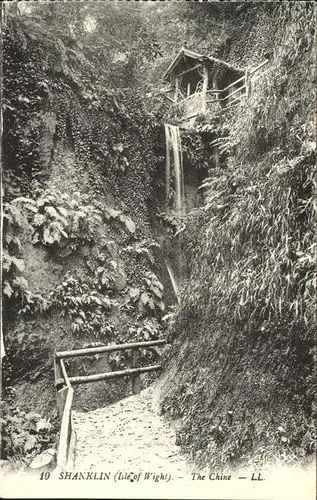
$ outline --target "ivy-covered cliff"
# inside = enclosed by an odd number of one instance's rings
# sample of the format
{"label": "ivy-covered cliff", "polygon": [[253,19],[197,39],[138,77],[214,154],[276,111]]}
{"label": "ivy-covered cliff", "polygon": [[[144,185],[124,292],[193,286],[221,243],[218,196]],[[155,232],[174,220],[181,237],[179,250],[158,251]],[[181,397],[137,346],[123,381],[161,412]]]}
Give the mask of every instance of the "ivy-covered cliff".
{"label": "ivy-covered cliff", "polygon": [[[3,209],[3,320],[4,327],[2,457],[27,463],[40,451],[54,444],[57,428],[53,365],[53,351],[103,344],[168,337],[168,345],[163,355],[164,371],[159,381],[162,413],[178,423],[180,443],[196,463],[212,466],[260,464],[276,461],[302,464],[310,461],[315,448],[314,331],[315,272],[313,229],[313,209],[315,146],[314,73],[315,9],[313,3],[247,2],[174,2],[124,2],[26,5],[7,7],[3,27]],[[246,104],[220,116],[201,115],[193,126],[180,131],[189,211],[181,215],[166,208],[164,123],[176,123],[174,109],[165,96],[163,73],[184,43],[190,50],[212,55],[245,69],[269,59],[269,71],[255,86]],[[102,407],[127,395],[130,388],[126,380],[105,385],[103,381],[76,389],[74,406],[82,410]],[[98,373],[130,366],[130,355],[83,358],[66,366],[70,375]],[[181,293],[177,304],[173,284],[173,271]],[[154,354],[143,354],[142,365],[154,360]],[[154,376],[145,376],[143,386],[153,382]]]}
{"label": "ivy-covered cliff", "polygon": [[[56,424],[56,410],[53,361],[53,351],[129,341],[158,339],[162,333],[161,319],[170,293],[165,270],[151,226],[155,208],[154,178],[163,166],[164,143],[162,139],[163,128],[155,117],[146,112],[143,102],[133,83],[123,93],[118,85],[128,69],[124,67],[115,85],[107,76],[107,64],[97,77],[97,65],[88,60],[78,40],[81,28],[85,34],[86,11],[84,5],[77,15],[77,37],[70,36],[71,17],[74,13],[72,6],[65,6],[65,19],[56,6],[44,6],[19,15],[9,9],[4,29],[3,71],[6,76],[3,92],[4,118],[3,147],[4,180],[3,229],[3,308],[5,356],[3,362],[4,425],[2,435],[2,458],[20,456],[27,460],[52,440],[52,425]],[[96,383],[93,388],[85,386],[76,389],[75,407],[89,409],[104,406],[129,394],[129,381],[107,383]],[[129,354],[87,358],[67,364],[70,375],[101,372],[130,366]],[[148,364],[154,354],[145,353],[139,363]],[[36,423],[46,421],[43,430],[36,432]],[[113,17],[119,22],[121,12],[114,7]],[[63,34],[63,20],[69,27]],[[148,383],[154,378],[149,375],[143,383]]]}

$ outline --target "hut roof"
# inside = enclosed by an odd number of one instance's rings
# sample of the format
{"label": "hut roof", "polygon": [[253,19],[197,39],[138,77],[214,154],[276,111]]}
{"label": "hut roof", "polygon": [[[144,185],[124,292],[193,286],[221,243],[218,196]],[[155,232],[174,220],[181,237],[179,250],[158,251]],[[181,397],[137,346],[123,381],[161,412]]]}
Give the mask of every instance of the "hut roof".
{"label": "hut roof", "polygon": [[226,68],[227,69],[243,74],[244,70],[231,64],[216,58],[212,56],[205,55],[196,53],[185,48],[182,48],[171,63],[163,76],[164,79],[167,79],[169,75],[171,75],[176,67],[183,56],[199,61],[209,61],[217,64]]}

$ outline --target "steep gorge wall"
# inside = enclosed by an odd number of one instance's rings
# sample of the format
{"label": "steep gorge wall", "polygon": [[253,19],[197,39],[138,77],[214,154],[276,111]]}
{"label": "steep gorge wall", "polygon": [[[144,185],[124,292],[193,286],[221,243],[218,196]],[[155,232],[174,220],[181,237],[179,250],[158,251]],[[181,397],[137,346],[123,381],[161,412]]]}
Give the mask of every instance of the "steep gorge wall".
{"label": "steep gorge wall", "polygon": [[[289,463],[308,463],[313,457],[315,433],[314,424],[315,413],[313,380],[315,367],[314,346],[314,285],[313,204],[315,148],[314,81],[314,8],[312,4],[275,6],[262,4],[248,26],[244,21],[248,16],[248,5],[241,6],[241,18],[237,17],[235,30],[226,46],[226,58],[235,64],[254,65],[264,57],[264,47],[269,47],[271,72],[254,91],[246,106],[219,122],[208,123],[224,138],[219,168],[212,165],[206,184],[205,203],[198,212],[190,215],[183,235],[188,267],[188,278],[184,285],[180,308],[171,322],[169,337],[172,343],[162,384],[162,412],[179,421],[181,444],[197,464],[222,467],[234,467],[248,464]],[[249,11],[257,10],[252,4]]]}
{"label": "steep gorge wall", "polygon": [[[161,281],[168,281],[151,225],[153,214],[153,201],[156,195],[153,179],[155,172],[162,167],[162,128],[143,113],[141,101],[121,100],[119,105],[115,96],[106,90],[102,96],[89,94],[85,85],[81,87],[67,75],[51,73],[57,66],[44,70],[40,63],[46,45],[23,39],[18,21],[5,32],[4,71],[7,77],[4,92],[5,111],[3,160],[5,188],[4,211],[4,339],[6,355],[3,361],[4,399],[26,411],[53,417],[56,411],[53,365],[53,351],[110,343],[155,339],[161,337],[165,298]],[[117,382],[81,386],[76,389],[74,406],[83,409],[102,407],[130,393],[129,379]],[[127,357],[117,356],[85,358],[67,363],[69,375],[101,372],[130,366],[131,357],[128,352]],[[140,364],[148,364],[154,355],[141,353]],[[6,451],[15,449],[11,442],[4,440]],[[153,379],[152,374],[143,378],[144,385]]]}

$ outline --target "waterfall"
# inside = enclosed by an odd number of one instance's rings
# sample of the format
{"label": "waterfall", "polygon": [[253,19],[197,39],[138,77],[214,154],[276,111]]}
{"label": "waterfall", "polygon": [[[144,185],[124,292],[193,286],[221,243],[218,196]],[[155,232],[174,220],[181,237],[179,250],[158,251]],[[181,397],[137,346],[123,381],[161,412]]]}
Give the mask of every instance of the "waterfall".
{"label": "waterfall", "polygon": [[179,127],[173,125],[165,124],[166,146],[166,203],[168,207],[170,191],[171,180],[171,167],[173,166],[174,170],[175,184],[175,209],[181,214],[185,212],[184,193],[184,183],[183,164],[182,147]]}
{"label": "waterfall", "polygon": [[0,347],[1,359],[2,361],[2,358],[6,355],[5,350],[3,339],[3,332],[1,328],[0,337],[1,337],[0,342],[1,342]]}
{"label": "waterfall", "polygon": [[[183,169],[183,162],[182,147],[179,127],[165,123],[166,149],[166,209],[173,208],[179,215],[183,215],[185,211],[184,174]],[[173,255],[171,263],[173,266],[173,272],[170,265],[166,262],[167,269],[176,299],[180,303],[178,285],[182,280],[182,274],[183,261],[181,253],[181,242],[180,237],[174,241],[173,248]],[[171,192],[173,192],[172,207],[170,199]]]}
{"label": "waterfall", "polygon": [[170,267],[166,261],[166,266],[168,271],[171,282],[173,287],[174,293],[178,302],[179,304],[180,302],[179,297],[179,293],[177,285],[172,271]]}

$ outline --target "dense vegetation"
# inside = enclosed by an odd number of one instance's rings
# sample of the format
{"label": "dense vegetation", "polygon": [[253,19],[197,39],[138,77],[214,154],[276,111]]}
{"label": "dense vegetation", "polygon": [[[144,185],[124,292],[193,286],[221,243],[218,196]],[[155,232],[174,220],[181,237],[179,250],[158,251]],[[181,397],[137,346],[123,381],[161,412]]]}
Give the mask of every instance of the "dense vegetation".
{"label": "dense vegetation", "polygon": [[[313,329],[315,300],[313,218],[315,146],[314,86],[314,8],[312,4],[251,3],[247,4],[172,2],[162,3],[110,2],[106,5],[98,3],[30,5],[8,8],[3,37],[4,90],[3,173],[4,184],[3,293],[6,356],[3,361],[4,390],[2,456],[6,458],[21,457],[27,464],[38,452],[53,446],[56,421],[52,364],[53,350],[107,343],[160,338],[167,331],[171,344],[165,354],[166,369],[162,391],[162,412],[180,421],[180,442],[196,461],[213,465],[272,461],[274,456],[283,461],[304,461],[314,452],[314,342]],[[216,117],[202,117],[194,130],[182,131],[184,154],[193,169],[210,172],[201,189],[204,193],[204,204],[181,219],[164,211],[164,121],[172,117],[163,93],[162,73],[184,42],[193,50],[221,57],[244,68],[270,57],[271,71],[256,85],[244,111]],[[170,248],[183,248],[186,271],[180,306],[166,309],[174,300],[158,241],[166,238]],[[83,409],[105,405],[128,394],[126,381],[112,385],[96,384],[93,391],[84,387],[76,393],[76,404]],[[130,357],[114,356],[106,360],[93,357],[68,364],[69,374],[90,373],[129,366]],[[215,168],[210,141],[220,140],[220,162]],[[150,361],[142,353],[141,364]]]}
{"label": "dense vegetation", "polygon": [[259,464],[270,461],[297,462],[314,453],[316,407],[313,380],[315,365],[315,255],[313,202],[315,187],[315,158],[314,61],[315,54],[314,7],[305,5],[278,6],[272,14],[280,23],[276,45],[269,46],[273,52],[270,71],[253,90],[247,108],[240,113],[209,123],[210,128],[219,131],[221,163],[204,182],[205,204],[189,218],[186,230],[183,234],[188,263],[188,276],[179,310],[170,334],[174,340],[163,410],[181,421],[181,440],[193,458],[216,465],[247,463],[251,458]]}
{"label": "dense vegetation", "polygon": [[[3,69],[6,76],[3,92],[4,112],[3,156],[5,188],[4,201],[3,286],[6,354],[3,365],[5,404],[2,423],[7,430],[2,435],[2,457],[25,456],[27,462],[40,450],[31,430],[23,421],[38,421],[43,410],[51,420],[47,422],[49,432],[55,429],[54,375],[52,369],[52,355],[55,349],[87,346],[113,342],[159,338],[162,330],[161,320],[165,307],[161,280],[157,276],[156,242],[153,237],[147,200],[153,197],[152,177],[162,161],[159,138],[162,131],[156,118],[145,111],[143,102],[131,78],[129,87],[122,91],[128,71],[132,72],[144,55],[140,49],[136,54],[127,40],[130,59],[127,69],[119,60],[108,75],[112,47],[102,34],[105,27],[101,21],[97,36],[86,29],[87,8],[76,9],[71,5],[65,6],[63,18],[58,6],[48,5],[18,14],[9,11],[4,31]],[[125,381],[105,388],[103,384],[93,393],[84,388],[77,395],[77,403],[82,407],[106,404],[127,394],[129,384]],[[85,359],[83,364],[73,363],[68,366],[70,373],[102,371],[106,368],[116,369],[128,366],[131,361],[128,355],[106,359]],[[81,42],[85,34],[91,37],[87,46],[100,39],[104,62],[98,76],[94,70],[101,64],[94,49],[94,60],[88,48],[84,54]],[[122,13],[114,4],[112,21],[118,30]],[[125,17],[137,28],[138,19],[128,13]],[[149,362],[149,358],[141,354],[140,363]],[[128,35],[132,26],[126,26]]]}

